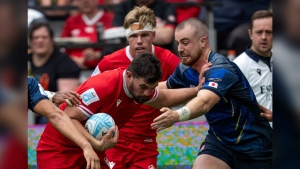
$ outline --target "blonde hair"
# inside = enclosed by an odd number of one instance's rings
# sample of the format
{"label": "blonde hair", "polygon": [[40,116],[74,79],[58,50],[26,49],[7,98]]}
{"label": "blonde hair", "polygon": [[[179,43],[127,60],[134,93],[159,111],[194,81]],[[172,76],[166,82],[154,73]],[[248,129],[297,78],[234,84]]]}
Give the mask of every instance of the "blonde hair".
{"label": "blonde hair", "polygon": [[139,22],[140,27],[144,27],[147,23],[150,23],[154,28],[156,25],[156,18],[154,12],[154,11],[149,8],[145,7],[146,6],[138,7],[136,6],[135,8],[128,13],[125,17],[124,21],[124,25],[123,25],[125,29],[129,28],[130,25],[136,22]]}

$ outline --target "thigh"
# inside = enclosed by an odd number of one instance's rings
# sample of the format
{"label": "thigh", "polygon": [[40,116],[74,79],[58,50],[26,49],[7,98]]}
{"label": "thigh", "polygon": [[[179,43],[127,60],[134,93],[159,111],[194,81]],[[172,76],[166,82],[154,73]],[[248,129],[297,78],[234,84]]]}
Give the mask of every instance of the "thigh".
{"label": "thigh", "polygon": [[194,165],[194,169],[206,168],[210,169],[217,168],[222,168],[226,169],[229,168],[233,168],[233,159],[234,151],[233,151],[219,142],[219,141],[214,139],[213,136],[212,136],[208,134],[205,139],[205,140],[201,145],[199,155],[196,159]]}
{"label": "thigh", "polygon": [[213,156],[206,154],[202,154],[198,156],[194,162],[193,167],[193,169],[231,169],[225,162]]}

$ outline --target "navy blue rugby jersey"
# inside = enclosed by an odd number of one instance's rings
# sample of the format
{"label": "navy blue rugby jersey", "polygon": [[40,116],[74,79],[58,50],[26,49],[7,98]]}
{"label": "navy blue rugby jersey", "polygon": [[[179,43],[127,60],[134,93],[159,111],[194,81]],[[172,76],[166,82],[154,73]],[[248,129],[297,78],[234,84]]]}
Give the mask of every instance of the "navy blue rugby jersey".
{"label": "navy blue rugby jersey", "polygon": [[43,88],[38,82],[37,80],[31,77],[28,77],[28,108],[29,108],[33,111],[37,103],[44,99],[48,99],[45,92]]}
{"label": "navy blue rugby jersey", "polygon": [[[260,110],[256,99],[251,87],[243,74],[236,64],[228,60],[225,56],[212,52],[211,51],[208,61],[213,64],[209,70],[205,73],[205,82],[200,90],[209,90],[220,96],[220,101],[208,112],[205,115],[210,127],[208,133],[223,144],[233,148],[238,151],[249,152],[263,150],[272,150],[272,130],[267,120],[260,116]],[[199,73],[191,67],[184,65],[180,63],[171,77],[167,81],[167,87],[172,88],[193,87],[198,85],[199,81]]]}

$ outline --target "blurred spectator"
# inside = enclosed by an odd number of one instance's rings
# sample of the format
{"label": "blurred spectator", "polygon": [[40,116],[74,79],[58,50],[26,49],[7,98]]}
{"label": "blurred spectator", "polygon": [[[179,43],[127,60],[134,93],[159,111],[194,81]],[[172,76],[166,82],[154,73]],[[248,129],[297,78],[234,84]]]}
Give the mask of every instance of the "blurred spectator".
{"label": "blurred spectator", "polygon": [[272,102],[273,104],[273,74],[272,51],[271,53],[272,45],[273,32],[272,23],[272,18],[273,16],[271,11],[263,10],[259,10],[254,13],[251,19],[250,25],[251,25],[248,31],[250,38],[252,42],[252,47],[248,46],[246,50],[241,55],[237,57],[234,61],[239,67],[249,82],[252,88],[258,102],[261,105],[272,111],[273,107]]}
{"label": "blurred spectator", "polygon": [[[32,53],[28,55],[29,66],[31,75],[42,85],[45,90],[56,91],[70,91],[75,89],[79,84],[79,78],[80,68],[71,60],[67,54],[61,52],[54,46],[53,37],[53,32],[49,24],[42,22],[33,22],[29,30],[29,43]],[[47,123],[47,119],[43,116],[37,115],[36,120],[36,124],[43,124]]]}
{"label": "blurred spectator", "polygon": [[274,169],[294,169],[299,168],[300,164],[300,113],[300,77],[298,73],[300,72],[300,29],[300,0],[287,0],[285,1],[274,1],[273,8],[274,6],[274,11],[276,26],[279,25],[279,27],[274,27],[275,32],[274,33],[273,50],[274,56],[274,84],[273,82],[274,90],[274,116],[273,120],[274,124],[274,165]]}
{"label": "blurred spectator", "polygon": [[98,0],[98,4],[117,4],[124,1],[126,0]]}
{"label": "blurred spectator", "polygon": [[54,46],[53,37],[53,32],[49,24],[44,22],[38,22],[32,24],[29,30],[29,41],[32,53],[28,55],[28,59],[31,64],[30,64],[32,76],[36,78],[45,90],[56,91],[70,91],[75,89],[79,84],[79,76],[80,70],[76,64],[70,59],[68,55],[62,53]]}
{"label": "blurred spectator", "polygon": [[[47,19],[52,20],[61,19],[65,19],[69,14],[70,13],[66,10],[48,10],[44,11],[45,15],[46,15]],[[43,0],[39,0],[39,5],[43,7],[56,6],[66,6],[70,5],[71,1],[72,0]]]}
{"label": "blurred spectator", "polygon": [[[177,24],[189,18],[193,17],[197,18],[199,16],[200,12],[200,9],[202,9],[198,6],[183,7],[177,6],[176,9],[176,13],[177,17],[176,22]],[[188,2],[193,2],[197,3],[198,2],[202,2],[202,0],[166,0],[166,2],[171,3]]]}
{"label": "blurred spectator", "polygon": [[[249,22],[253,13],[259,10],[268,10],[270,6],[270,0],[225,0],[227,1],[221,0],[213,0],[213,2],[220,2],[224,5],[218,6],[213,6],[214,20],[214,26],[217,32],[217,46],[218,50],[231,50],[231,49],[236,51],[236,55],[240,55],[244,51],[247,46],[251,45],[251,41],[248,35]],[[206,15],[205,8],[201,9],[200,19],[205,21]]]}
{"label": "blurred spectator", "polygon": [[[112,18],[113,18],[112,14],[104,10],[97,7],[98,0],[74,0],[74,3],[78,6],[80,13],[69,17],[65,23],[60,37],[73,37],[88,38],[90,42],[98,42],[97,24],[102,23],[105,30],[111,27]],[[70,56],[76,63],[81,69],[94,69],[103,56],[103,53],[98,49],[89,48],[85,49],[72,49],[66,51]]]}
{"label": "blurred spectator", "polygon": [[132,10],[135,6],[145,6],[153,10],[155,14],[156,18],[156,26],[154,30],[155,30],[155,38],[153,44],[157,45],[170,50],[174,53],[176,53],[177,52],[173,50],[173,42],[174,32],[176,24],[176,14],[175,7],[171,4],[161,0],[128,0],[121,3],[116,7],[115,14],[112,25],[115,26],[123,26],[125,16],[126,16],[128,12]]}

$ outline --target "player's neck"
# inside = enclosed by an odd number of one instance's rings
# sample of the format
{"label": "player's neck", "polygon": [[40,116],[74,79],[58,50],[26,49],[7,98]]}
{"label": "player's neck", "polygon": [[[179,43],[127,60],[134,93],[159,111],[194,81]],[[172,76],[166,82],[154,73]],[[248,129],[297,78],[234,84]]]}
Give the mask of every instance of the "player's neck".
{"label": "player's neck", "polygon": [[192,67],[192,68],[196,70],[200,73],[201,69],[204,64],[208,63],[208,59],[211,52],[211,49],[209,48],[207,48],[203,50],[202,54],[198,60]]}

